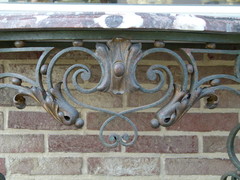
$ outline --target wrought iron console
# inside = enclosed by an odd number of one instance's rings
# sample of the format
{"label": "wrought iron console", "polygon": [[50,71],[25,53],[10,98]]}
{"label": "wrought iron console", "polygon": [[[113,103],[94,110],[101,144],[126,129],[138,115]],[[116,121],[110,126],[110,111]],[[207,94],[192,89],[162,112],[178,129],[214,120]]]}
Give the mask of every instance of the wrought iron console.
{"label": "wrought iron console", "polygon": [[[221,84],[221,80],[227,79],[232,81],[236,84],[240,84],[240,48],[239,50],[240,37],[240,33],[227,33],[223,35],[220,33],[207,33],[176,31],[165,31],[117,30],[108,29],[104,30],[73,30],[69,29],[65,30],[45,30],[41,29],[21,30],[9,30],[0,31],[0,53],[23,52],[30,52],[35,51],[42,52],[35,67],[35,76],[33,79],[16,73],[0,73],[0,79],[11,78],[12,84],[0,84],[0,89],[5,88],[11,88],[17,90],[17,94],[13,98],[14,105],[20,109],[24,109],[27,104],[25,97],[30,97],[40,104],[50,114],[57,120],[66,125],[74,125],[80,128],[84,125],[84,119],[81,118],[81,114],[74,108],[73,104],[96,111],[103,112],[112,115],[101,125],[99,136],[100,140],[104,146],[111,147],[115,147],[119,145],[130,146],[137,141],[138,131],[133,121],[126,116],[127,114],[165,104],[163,108],[156,112],[155,118],[148,124],[154,128],[161,126],[169,127],[178,120],[197,102],[202,98],[207,98],[206,106],[211,109],[217,107],[219,99],[216,93],[219,90],[227,90],[240,96],[240,88],[236,88]],[[69,78],[73,88],[83,95],[93,93],[98,91],[102,92],[111,93],[116,95],[138,91],[145,93],[154,93],[164,90],[164,95],[158,100],[147,105],[130,109],[120,112],[116,112],[106,109],[86,104],[78,100],[71,91]],[[92,70],[84,64],[79,63],[73,64],[65,71],[61,81],[53,83],[53,73],[55,65],[64,54],[73,52],[74,51],[83,52],[91,56],[97,61],[101,71],[101,77],[98,83],[92,88],[83,88],[78,80],[87,81],[91,78]],[[234,74],[221,74],[211,75],[200,79],[198,73],[198,67],[193,53],[198,53],[227,54],[236,56]],[[154,88],[148,89],[141,85],[135,76],[138,69],[138,65],[143,58],[154,53],[165,53],[171,55],[178,64],[181,70],[181,83],[176,83],[170,69],[159,61],[156,65],[151,65],[147,71],[147,78],[151,81],[158,81]],[[233,179],[240,179],[240,163],[234,148],[234,141],[240,128],[239,123],[231,132],[228,139],[227,146],[229,157],[237,170],[223,175],[221,179],[226,180],[229,176]],[[123,134],[113,134],[106,140],[104,134],[105,127],[116,118],[119,118],[127,122],[132,127],[133,135]],[[53,57],[49,57],[56,47],[62,47]],[[171,49],[180,49],[186,58],[184,58]],[[232,44],[238,50],[233,50]],[[11,47],[14,43],[15,47]],[[46,60],[50,58],[50,62]]]}

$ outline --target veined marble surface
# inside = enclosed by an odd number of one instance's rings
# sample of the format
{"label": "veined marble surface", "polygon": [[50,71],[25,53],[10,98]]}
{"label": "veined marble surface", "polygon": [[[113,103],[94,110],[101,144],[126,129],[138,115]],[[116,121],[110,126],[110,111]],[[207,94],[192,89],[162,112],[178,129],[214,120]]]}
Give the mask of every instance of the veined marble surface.
{"label": "veined marble surface", "polygon": [[47,4],[0,4],[0,30],[15,29],[59,29],[63,28],[76,29],[128,29],[151,30],[165,30],[196,31],[219,32],[223,32],[236,33],[240,32],[240,6],[174,6],[130,5],[91,5]]}

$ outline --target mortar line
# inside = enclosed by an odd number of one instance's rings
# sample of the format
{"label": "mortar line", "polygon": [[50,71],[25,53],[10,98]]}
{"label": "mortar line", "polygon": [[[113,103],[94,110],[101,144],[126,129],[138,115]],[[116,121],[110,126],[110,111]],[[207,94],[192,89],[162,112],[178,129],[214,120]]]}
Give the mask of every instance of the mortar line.
{"label": "mortar line", "polygon": [[198,139],[198,151],[199,153],[203,153],[203,135],[197,135]]}
{"label": "mortar line", "polygon": [[82,161],[82,175],[88,175],[88,162],[87,164],[88,157],[86,157],[83,153],[82,159],[83,163]]}
{"label": "mortar line", "polygon": [[162,176],[163,180],[165,180],[165,174],[166,176],[165,167],[165,160],[166,160],[164,156],[165,155],[160,155],[160,173],[159,177],[161,178]]}
{"label": "mortar line", "polygon": [[8,108],[3,108],[2,113],[3,111],[3,117],[4,125],[3,130],[7,130],[8,128],[8,122],[9,116],[9,112]]}
{"label": "mortar line", "polygon": [[45,153],[49,153],[49,149],[48,148],[49,146],[48,141],[49,135],[46,133],[44,133],[44,151]]}

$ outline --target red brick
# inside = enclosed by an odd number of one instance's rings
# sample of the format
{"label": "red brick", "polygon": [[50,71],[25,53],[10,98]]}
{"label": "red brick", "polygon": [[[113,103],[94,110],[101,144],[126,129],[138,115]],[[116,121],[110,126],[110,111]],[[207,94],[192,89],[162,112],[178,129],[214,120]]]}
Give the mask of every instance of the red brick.
{"label": "red brick", "polygon": [[12,174],[19,174],[38,175],[78,175],[82,173],[82,158],[74,157],[50,157],[52,158],[46,157],[42,157],[44,158],[14,158],[10,160],[10,169]]}
{"label": "red brick", "polygon": [[[221,136],[206,136],[204,137],[203,138],[203,152],[207,152],[211,153],[218,152],[227,152],[226,143],[227,145],[227,137]],[[236,152],[240,152],[240,142],[239,138],[237,138],[237,142],[235,139],[235,150]]]}
{"label": "red brick", "polygon": [[237,57],[237,55],[222,54],[218,54],[210,53],[208,54],[207,55],[207,56],[209,60],[235,60]]}
{"label": "red brick", "polygon": [[165,167],[167,176],[168,175],[221,175],[225,173],[226,172],[232,171],[235,169],[234,167],[229,160],[225,159],[210,159],[202,158],[204,159],[192,158],[181,158],[183,159],[178,158],[174,159],[173,158],[171,159],[166,159],[165,162],[166,166]]}
{"label": "red brick", "polygon": [[0,135],[0,143],[1,141],[0,152],[3,153],[16,153],[35,152],[44,152],[44,139],[43,135],[34,135],[28,134],[30,135]]}
{"label": "red brick", "polygon": [[159,175],[160,173],[160,159],[158,158],[142,157],[121,157],[123,158],[117,157],[110,157],[108,158],[88,158],[88,168],[89,174],[99,175],[120,176],[148,176]]}
{"label": "red brick", "polygon": [[[127,102],[129,107],[137,107],[147,105],[155,102],[161,99],[165,94],[165,92],[161,91],[151,94],[139,92],[140,91],[138,91],[128,94]],[[165,100],[163,103],[154,107],[160,108],[167,104],[168,100]],[[192,107],[197,108],[201,107],[200,106],[200,102],[198,102]]]}
{"label": "red brick", "polygon": [[[13,106],[13,98],[17,93],[17,91],[9,88],[3,88],[5,89],[0,89],[0,105],[3,106]],[[31,98],[29,97],[25,97],[26,101],[26,104],[29,106],[39,106],[40,104],[35,101]]]}
{"label": "red brick", "polygon": [[[175,61],[177,62],[176,58],[172,55],[167,53],[153,53],[143,58],[145,59],[142,60],[150,60],[165,61]],[[202,60],[203,58],[203,54],[201,53],[194,53],[192,54],[196,60]],[[176,50],[175,52],[184,59],[185,55],[183,52]],[[159,62],[158,63],[159,65]]]}
{"label": "red brick", "polygon": [[[55,65],[54,69],[53,70],[52,76],[53,78],[53,82],[58,82],[62,81],[64,74],[66,71],[72,64],[63,64],[59,65]],[[91,72],[91,76],[88,82],[94,83],[98,83],[100,80],[102,73],[101,74],[101,69],[99,65],[95,65],[85,64],[89,69]],[[68,83],[72,83],[72,78],[71,80],[73,73],[78,69],[74,69],[69,75]],[[80,84],[84,83],[84,82],[79,75],[78,82]]]}
{"label": "red brick", "polygon": [[237,124],[238,120],[238,114],[236,113],[188,113],[184,115],[182,119],[180,119],[176,124],[166,129],[170,130],[187,131],[199,131],[203,132],[210,131],[228,131],[230,130]]}
{"label": "red brick", "polygon": [[131,146],[127,147],[127,152],[131,152],[150,153],[194,153],[198,152],[198,140],[196,136],[163,136],[165,137],[157,136],[140,136],[135,144]]}
{"label": "red brick", "polygon": [[226,145],[227,141],[227,137],[217,136],[205,136],[207,137],[203,137],[203,152],[211,152],[209,153],[216,152],[227,152]]}
{"label": "red brick", "polygon": [[[36,64],[9,64],[11,72],[17,73],[33,79],[35,76],[35,72]],[[62,81],[64,74],[66,71],[72,64],[56,64],[53,69],[52,76],[52,80],[54,83]],[[99,65],[94,65],[86,64],[89,69],[91,72],[91,77],[89,80],[89,82],[99,82],[101,77],[101,70]],[[68,80],[70,84],[72,82],[71,78],[73,74],[74,71],[72,71],[69,75],[70,78]],[[83,84],[83,80],[80,78],[78,78],[78,82]],[[44,75],[43,82],[44,84],[45,82],[45,77]]]}
{"label": "red brick", "polygon": [[37,60],[40,56],[43,53],[41,52],[36,52],[32,51],[34,52],[23,52],[7,53],[0,53],[0,59],[4,60],[4,59],[8,60],[9,59],[19,60],[28,59]]}
{"label": "red brick", "polygon": [[[160,91],[156,93],[152,94],[143,93],[138,91],[136,92],[135,92],[128,94],[128,98],[127,99],[129,108],[130,107],[137,107],[153,103],[159,100],[163,97],[164,93],[165,92]],[[160,106],[156,106],[158,107],[162,107],[164,105],[158,105]]]}
{"label": "red brick", "polygon": [[6,171],[5,160],[4,158],[0,158],[0,173],[3,173],[1,174],[6,175]]}
{"label": "red brick", "polygon": [[3,130],[4,128],[4,117],[2,112],[0,112],[0,130]]}
{"label": "red brick", "polygon": [[120,151],[120,147],[119,146],[115,148],[108,148],[106,147],[102,144],[101,143],[98,136],[92,135],[84,135],[86,136],[78,135],[50,135],[49,138],[49,151],[52,152],[82,152],[86,153],[95,152],[111,152]]}
{"label": "red brick", "polygon": [[174,56],[170,55],[172,54],[166,53],[152,53],[144,57],[142,61],[144,62],[145,59],[145,61],[149,60],[164,61],[173,61],[175,60]]}
{"label": "red brick", "polygon": [[[201,79],[208,76],[212,75],[221,74],[225,74],[234,75],[234,67],[232,66],[198,66],[199,79]],[[175,83],[180,84],[182,83],[182,79],[183,75],[181,70],[179,66],[169,66],[169,68],[173,74]],[[225,79],[220,79],[221,84],[239,84],[234,81]],[[209,82],[204,83],[207,84],[209,84]]]}
{"label": "red brick", "polygon": [[239,108],[240,106],[240,96],[237,95],[231,92],[227,91],[220,91],[216,92],[217,97],[218,95],[219,101],[217,108]]}
{"label": "red brick", "polygon": [[[207,76],[218,74],[225,74],[234,75],[234,67],[232,66],[200,66],[198,67],[199,73],[199,79],[201,79]],[[236,82],[229,80],[224,79],[220,79],[221,84],[237,84]]]}
{"label": "red brick", "polygon": [[146,66],[148,65],[138,65],[136,71],[136,78],[138,82],[138,83],[142,83],[157,84],[159,81],[159,77],[157,77],[157,79],[153,81],[149,80],[147,76],[147,71],[150,67],[152,65]]}
{"label": "red brick", "polygon": [[78,129],[74,126],[67,126],[61,123],[54,119],[51,115],[46,112],[36,112],[18,111],[10,111],[9,113],[8,126],[9,128],[20,129],[42,130],[61,130],[74,129]]}
{"label": "red brick", "polygon": [[71,51],[73,52],[63,54],[61,57],[61,58],[64,62],[66,59],[71,60],[69,59],[76,60],[88,60],[86,61],[95,60],[93,61],[97,62],[92,56],[84,52],[76,51]]}
{"label": "red brick", "polygon": [[[126,115],[136,126],[139,131],[158,131],[159,129],[160,128],[155,129],[151,127],[150,121],[154,118],[155,114],[156,113],[143,112],[139,112],[137,113],[131,113]],[[103,123],[110,117],[111,117],[109,114],[97,112],[91,112],[87,114],[87,128],[91,130],[99,130]],[[120,118],[116,118],[107,126],[106,126],[105,130],[113,130],[118,131],[116,130],[123,131],[129,131],[133,130],[129,123],[128,123],[124,120]]]}
{"label": "red brick", "polygon": [[35,72],[36,64],[9,64],[10,72],[12,72],[20,74],[32,79],[34,79],[35,75]]}
{"label": "red brick", "polygon": [[[122,107],[122,100],[123,96],[121,95],[115,95],[111,93],[102,92],[98,92],[91,94],[84,94],[74,91],[73,90],[73,95],[77,100],[81,102],[95,107],[110,108],[118,108]],[[79,107],[79,105],[76,106]]]}

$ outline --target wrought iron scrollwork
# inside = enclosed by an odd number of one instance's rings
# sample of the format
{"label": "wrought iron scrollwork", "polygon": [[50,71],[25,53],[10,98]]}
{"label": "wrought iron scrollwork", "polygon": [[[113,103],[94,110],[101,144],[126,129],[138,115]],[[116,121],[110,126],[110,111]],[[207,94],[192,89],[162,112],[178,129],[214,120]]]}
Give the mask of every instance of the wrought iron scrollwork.
{"label": "wrought iron scrollwork", "polygon": [[[156,116],[150,123],[152,127],[156,128],[161,125],[167,127],[172,125],[184,115],[192,106],[202,98],[206,97],[207,101],[206,106],[211,109],[216,107],[219,100],[216,91],[221,90],[228,90],[240,96],[240,90],[226,85],[221,85],[221,79],[227,79],[233,81],[238,85],[240,82],[240,50],[234,50],[196,49],[181,49],[187,58],[185,60],[177,53],[169,49],[161,47],[153,48],[143,51],[141,43],[136,43],[132,44],[131,41],[121,38],[116,38],[106,43],[97,43],[95,52],[87,48],[76,46],[63,49],[53,56],[47,64],[47,59],[54,48],[53,47],[17,48],[12,48],[0,49],[0,53],[7,52],[25,52],[38,51],[42,52],[35,69],[35,80],[16,73],[4,73],[0,74],[0,79],[12,78],[12,84],[0,84],[0,88],[11,88],[17,90],[17,94],[13,98],[14,105],[20,109],[25,108],[26,104],[25,96],[30,97],[40,104],[50,114],[57,120],[67,125],[71,125],[75,124],[78,127],[82,127],[84,123],[80,116],[80,113],[75,109],[71,103],[74,103],[82,107],[97,111],[104,112],[111,115],[101,126],[99,137],[104,146],[111,147],[115,147],[119,145],[130,146],[136,142],[138,135],[137,128],[133,121],[126,116],[126,114],[155,107],[166,102],[168,103],[156,112]],[[145,93],[155,93],[164,89],[164,95],[155,102],[145,105],[120,112],[116,112],[106,109],[86,104],[78,100],[71,91],[68,80],[71,79],[72,84],[75,89],[82,94],[90,94],[99,91],[115,94],[122,94],[137,91]],[[66,70],[61,81],[54,84],[52,75],[56,64],[64,54],[73,52],[74,51],[83,52],[93,57],[97,62],[101,70],[101,77],[98,83],[92,88],[84,88],[78,82],[79,77],[84,81],[88,81],[91,77],[92,73],[90,68],[83,64],[74,64]],[[193,53],[208,53],[236,55],[235,71],[234,75],[224,74],[220,74],[212,75],[199,79],[198,68]],[[171,55],[178,64],[181,70],[182,82],[177,84],[169,67],[160,64],[151,65],[147,71],[147,78],[151,81],[158,81],[154,88],[148,89],[142,86],[136,76],[138,65],[145,57],[154,53],[165,53]],[[110,135],[108,140],[105,139],[104,132],[107,125],[116,118],[119,118],[126,122],[132,127],[133,133],[131,136],[125,133],[121,135],[115,134]],[[229,135],[228,144],[228,152],[231,160],[238,170],[240,170],[240,163],[235,153],[234,146],[234,141],[237,133],[240,129],[240,125],[236,126]],[[222,180],[226,180],[229,176],[233,179],[240,179],[238,171],[228,173],[222,176]],[[43,77],[45,75],[47,87],[44,86]],[[65,95],[73,102],[67,102]]]}
{"label": "wrought iron scrollwork", "polygon": [[[240,90],[225,85],[221,85],[220,82],[221,79],[228,79],[234,81],[236,84],[240,82],[240,75],[239,71],[240,67],[240,60],[239,51],[223,50],[215,50],[193,49],[181,49],[187,55],[188,59],[188,64],[186,64],[190,77],[191,82],[189,87],[187,89],[185,84],[180,87],[174,86],[175,90],[170,102],[156,113],[156,119],[151,120],[154,127],[158,127],[160,125],[167,127],[173,124],[179,119],[198,101],[203,97],[207,97],[207,101],[206,106],[210,109],[214,109],[217,105],[219,101],[215,91],[222,90],[227,90],[232,92],[240,96]],[[204,53],[233,54],[238,55],[236,62],[235,71],[235,75],[221,74],[213,75],[205,77],[199,80],[198,71],[197,65],[192,53]],[[208,81],[210,85],[205,85]],[[185,77],[189,77],[185,74],[184,75]]]}

